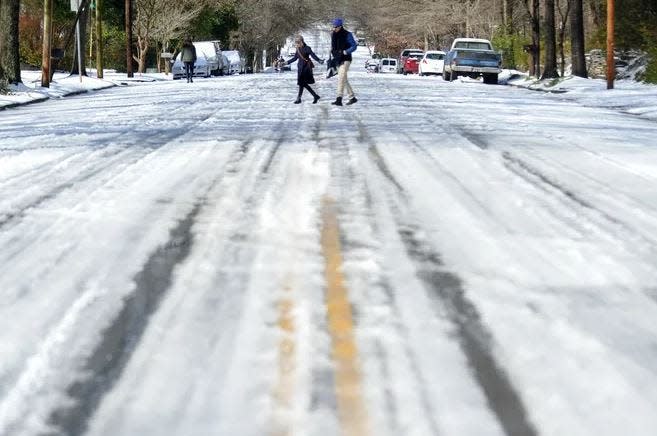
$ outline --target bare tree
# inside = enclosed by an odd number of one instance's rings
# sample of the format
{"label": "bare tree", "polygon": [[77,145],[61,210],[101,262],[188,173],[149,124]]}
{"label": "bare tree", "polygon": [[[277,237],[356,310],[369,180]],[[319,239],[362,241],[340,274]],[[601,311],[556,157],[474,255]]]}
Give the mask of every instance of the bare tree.
{"label": "bare tree", "polygon": [[189,23],[208,5],[205,1],[198,1],[188,0],[184,1],[176,0],[135,0],[135,10],[134,31],[137,41],[137,52],[134,57],[138,64],[138,72],[143,73],[146,67],[146,58],[150,48],[159,41],[166,41],[169,36],[173,38],[188,30]]}
{"label": "bare tree", "polygon": [[21,83],[19,45],[19,22],[20,0],[0,0],[0,80],[4,80],[9,83]]}
{"label": "bare tree", "polygon": [[[204,3],[197,3],[190,7],[175,1],[167,0],[163,9],[154,17],[152,29],[150,35],[158,48],[157,59],[158,71],[160,70],[161,60],[160,58],[162,49],[168,51],[170,41],[176,39],[181,39],[185,34],[190,33],[190,23],[203,11]],[[170,65],[167,61],[165,64],[165,70],[168,74]]]}
{"label": "bare tree", "polygon": [[324,3],[317,1],[310,1],[302,3],[297,0],[245,0],[235,3],[235,9],[240,23],[239,33],[235,42],[244,53],[248,62],[256,71],[262,68],[262,51],[276,55],[276,47],[282,44],[288,36],[313,23],[330,16],[330,3]]}
{"label": "bare tree", "polygon": [[541,79],[549,79],[559,77],[557,69],[556,48],[555,7],[555,0],[545,0],[545,64]]}

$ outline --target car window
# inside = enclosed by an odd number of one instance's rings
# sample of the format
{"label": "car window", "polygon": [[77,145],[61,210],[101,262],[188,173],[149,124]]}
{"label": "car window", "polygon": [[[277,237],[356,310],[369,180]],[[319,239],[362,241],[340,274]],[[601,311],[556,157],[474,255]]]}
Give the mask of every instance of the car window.
{"label": "car window", "polygon": [[491,48],[489,44],[485,42],[462,41],[456,43],[455,48],[477,49],[478,50],[490,50]]}
{"label": "car window", "polygon": [[433,60],[443,60],[444,58],[444,54],[440,53],[430,53],[426,55],[427,58]]}
{"label": "car window", "polygon": [[389,61],[387,60],[383,60],[382,63],[384,65],[389,65]]}

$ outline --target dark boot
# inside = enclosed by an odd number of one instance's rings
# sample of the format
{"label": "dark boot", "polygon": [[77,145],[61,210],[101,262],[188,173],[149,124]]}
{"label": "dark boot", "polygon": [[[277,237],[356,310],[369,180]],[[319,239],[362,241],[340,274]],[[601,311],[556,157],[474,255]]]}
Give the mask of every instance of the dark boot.
{"label": "dark boot", "polygon": [[333,104],[331,105],[341,106],[343,105],[342,101],[342,97],[336,97],[336,100],[330,104]]}
{"label": "dark boot", "polygon": [[301,103],[301,99],[303,92],[304,88],[303,86],[299,86],[299,88],[297,98],[294,102],[294,104],[299,104]]}
{"label": "dark boot", "polygon": [[351,98],[350,98],[346,104],[347,105],[351,105],[357,102],[358,101],[356,97],[355,96]]}
{"label": "dark boot", "polygon": [[315,104],[320,100],[320,96],[318,94],[314,94],[313,97],[313,104]]}

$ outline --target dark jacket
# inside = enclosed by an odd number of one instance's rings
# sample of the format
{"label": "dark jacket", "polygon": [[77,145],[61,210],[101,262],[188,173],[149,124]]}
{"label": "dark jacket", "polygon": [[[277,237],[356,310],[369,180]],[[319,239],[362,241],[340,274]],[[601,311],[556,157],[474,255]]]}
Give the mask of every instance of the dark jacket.
{"label": "dark jacket", "polygon": [[321,64],[322,60],[315,55],[310,46],[304,44],[301,48],[298,48],[293,58],[287,61],[288,65],[298,60],[298,64],[297,68],[298,74],[297,85],[302,86],[316,83],[315,82],[313,72],[311,67],[306,60],[310,61],[311,57]]}
{"label": "dark jacket", "polygon": [[346,61],[352,61],[351,53],[353,53],[357,48],[357,44],[352,34],[343,28],[342,28],[337,32],[333,32],[331,36],[332,38],[332,49],[331,47],[332,56],[338,65],[339,65]]}
{"label": "dark jacket", "polygon": [[195,47],[192,42],[187,42],[183,44],[181,51],[181,60],[184,62],[188,62],[195,63],[197,59],[197,56]]}

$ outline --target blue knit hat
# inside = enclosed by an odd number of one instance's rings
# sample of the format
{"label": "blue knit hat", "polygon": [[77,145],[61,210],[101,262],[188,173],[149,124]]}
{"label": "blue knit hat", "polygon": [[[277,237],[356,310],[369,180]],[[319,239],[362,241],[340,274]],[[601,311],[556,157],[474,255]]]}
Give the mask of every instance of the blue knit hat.
{"label": "blue knit hat", "polygon": [[343,26],[343,19],[341,18],[336,18],[332,21],[333,27],[336,27]]}

